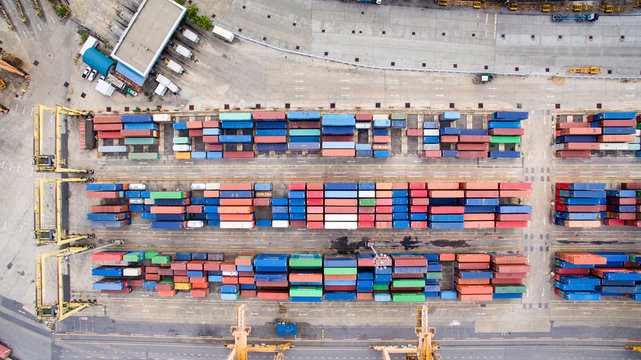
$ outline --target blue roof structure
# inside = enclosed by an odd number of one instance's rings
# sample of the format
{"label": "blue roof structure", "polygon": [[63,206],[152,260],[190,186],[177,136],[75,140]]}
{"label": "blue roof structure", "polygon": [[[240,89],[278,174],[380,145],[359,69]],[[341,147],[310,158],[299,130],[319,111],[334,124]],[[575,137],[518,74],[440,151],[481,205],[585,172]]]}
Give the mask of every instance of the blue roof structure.
{"label": "blue roof structure", "polygon": [[114,65],[114,61],[110,59],[106,56],[94,48],[90,48],[85,51],[82,57],[83,62],[92,68],[104,75],[108,74],[110,68]]}
{"label": "blue roof structure", "polygon": [[145,79],[145,77],[141,76],[141,75],[134,71],[124,64],[120,62],[116,64],[116,71],[124,76],[136,84],[140,86],[142,86]]}

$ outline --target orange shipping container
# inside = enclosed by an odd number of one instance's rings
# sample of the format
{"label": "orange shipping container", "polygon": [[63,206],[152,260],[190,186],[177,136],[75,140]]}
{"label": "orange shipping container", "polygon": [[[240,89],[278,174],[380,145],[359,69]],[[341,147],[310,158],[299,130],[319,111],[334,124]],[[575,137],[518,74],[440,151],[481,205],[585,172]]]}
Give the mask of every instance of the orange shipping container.
{"label": "orange shipping container", "polygon": [[231,285],[232,285],[238,284],[238,277],[223,276],[222,280],[222,284]]}
{"label": "orange shipping container", "polygon": [[499,183],[497,182],[464,182],[460,183],[460,189],[469,190],[498,190],[499,188]]}
{"label": "orange shipping container", "polygon": [[503,198],[508,197],[530,197],[531,195],[531,191],[527,190],[501,190],[499,193],[499,197]]}
{"label": "orange shipping container", "polygon": [[461,262],[489,262],[490,260],[490,255],[486,254],[456,254],[456,261]]}
{"label": "orange shipping container", "polygon": [[429,192],[429,196],[435,198],[463,198],[464,196],[464,191],[460,190],[430,190]]}
{"label": "orange shipping container", "polygon": [[324,190],[324,183],[307,183],[306,186],[307,190]]}
{"label": "orange shipping container", "polygon": [[253,190],[253,185],[250,183],[223,183],[225,184],[220,184],[220,190]]}
{"label": "orange shipping container", "polygon": [[209,198],[218,198],[220,192],[217,190],[205,190],[204,193],[204,197]]}
{"label": "orange shipping container", "polygon": [[220,201],[220,206],[249,206],[253,205],[253,199],[249,198],[221,198]]}
{"label": "orange shipping container", "polygon": [[289,279],[290,283],[299,282],[304,282],[311,283],[316,282],[316,283],[324,281],[323,280],[323,274],[319,273],[290,273],[289,275]]}
{"label": "orange shipping container", "polygon": [[456,182],[443,182],[435,183],[429,182],[431,183],[427,183],[427,189],[430,190],[458,190],[460,185]]}
{"label": "orange shipping container", "polygon": [[358,199],[337,199],[327,198],[329,199],[325,199],[325,205],[330,206],[358,206]]}
{"label": "orange shipping container", "polygon": [[158,296],[163,297],[170,297],[175,296],[176,292],[175,290],[160,290],[162,291],[158,291]]}
{"label": "orange shipping container", "polygon": [[494,300],[492,294],[482,295],[484,294],[474,295],[469,295],[459,294],[457,298],[461,301],[490,301]]}
{"label": "orange shipping container", "polygon": [[355,149],[322,149],[321,155],[324,157],[355,157],[356,151],[355,153]]}
{"label": "orange shipping container", "polygon": [[466,222],[469,221],[492,221],[496,218],[494,213],[467,213],[465,214],[464,215],[464,219]]}
{"label": "orange shipping container", "polygon": [[151,209],[151,213],[156,214],[180,214],[185,213],[185,207],[183,206],[152,206]]}
{"label": "orange shipping container", "polygon": [[443,262],[448,261],[455,261],[456,259],[456,255],[453,253],[442,253],[440,254],[439,255],[439,261]]}
{"label": "orange shipping container", "polygon": [[307,216],[307,220],[310,221],[323,221],[324,219],[324,218],[323,214],[308,214]]}
{"label": "orange shipping container", "polygon": [[490,279],[463,279],[456,277],[455,276],[455,280],[456,284],[465,285],[489,285],[490,283]]}
{"label": "orange shipping container", "polygon": [[220,214],[220,220],[223,221],[253,221],[254,219],[254,214]]}
{"label": "orange shipping container", "polygon": [[376,198],[391,198],[393,194],[393,193],[394,192],[385,190],[385,191],[376,190]]}
{"label": "orange shipping container", "polygon": [[503,255],[491,255],[491,262],[495,263],[496,264],[527,264],[527,257],[523,255],[513,254],[505,254]]}
{"label": "orange shipping container", "polygon": [[489,285],[457,285],[456,287],[457,291],[461,294],[471,295],[478,294],[492,294],[493,292],[493,287]]}
{"label": "orange shipping container", "polygon": [[376,184],[376,190],[392,190],[392,183],[379,182],[377,183]]}
{"label": "orange shipping container", "polygon": [[497,264],[493,267],[496,272],[505,273],[529,273],[530,271],[530,266],[525,264]]}
{"label": "orange shipping container", "polygon": [[218,208],[218,213],[221,214],[249,214],[254,212],[256,207],[252,206],[221,206],[219,207]]}

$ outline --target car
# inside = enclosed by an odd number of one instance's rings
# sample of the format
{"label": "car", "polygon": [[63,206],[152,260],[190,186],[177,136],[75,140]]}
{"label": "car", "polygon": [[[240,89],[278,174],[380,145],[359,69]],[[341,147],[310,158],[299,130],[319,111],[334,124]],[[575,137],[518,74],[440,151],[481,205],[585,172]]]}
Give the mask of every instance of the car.
{"label": "car", "polygon": [[93,81],[95,79],[97,72],[94,68],[90,73],[87,78],[89,81]]}
{"label": "car", "polygon": [[92,68],[91,67],[87,67],[84,71],[82,75],[82,78],[87,78],[87,77],[90,73],[92,70]]}
{"label": "car", "polygon": [[106,78],[105,75],[101,75],[99,78],[99,80],[105,81]]}

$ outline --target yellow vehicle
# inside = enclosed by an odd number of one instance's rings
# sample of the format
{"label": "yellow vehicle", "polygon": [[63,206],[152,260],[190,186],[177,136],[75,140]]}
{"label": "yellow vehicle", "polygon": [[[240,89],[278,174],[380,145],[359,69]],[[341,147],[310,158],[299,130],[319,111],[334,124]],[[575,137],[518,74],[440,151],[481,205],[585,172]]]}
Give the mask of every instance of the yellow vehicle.
{"label": "yellow vehicle", "polygon": [[541,9],[542,12],[550,12],[551,10],[551,5],[547,4],[545,5],[543,5]]}
{"label": "yellow vehicle", "polygon": [[614,5],[602,5],[601,10],[606,13],[612,13],[614,10]]}
{"label": "yellow vehicle", "polygon": [[441,6],[446,6],[448,5],[448,1],[446,0],[438,0],[438,5]]}
{"label": "yellow vehicle", "polygon": [[569,70],[570,73],[574,73],[593,74],[597,74],[601,73],[602,69],[601,67],[591,66],[593,67],[578,67],[576,68],[570,67]]}

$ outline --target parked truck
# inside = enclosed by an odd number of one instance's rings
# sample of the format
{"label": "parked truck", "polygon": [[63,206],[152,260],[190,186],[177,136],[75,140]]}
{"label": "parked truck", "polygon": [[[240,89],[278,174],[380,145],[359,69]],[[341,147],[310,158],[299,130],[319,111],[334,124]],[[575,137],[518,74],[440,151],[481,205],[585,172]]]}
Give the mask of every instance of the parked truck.
{"label": "parked truck", "polygon": [[175,94],[179,94],[178,93],[180,89],[172,82],[166,77],[162,74],[158,74],[156,78],[156,81],[160,84],[164,86],[170,91]]}
{"label": "parked truck", "polygon": [[179,44],[175,44],[177,45],[174,45],[174,50],[175,48],[176,52],[185,57],[189,59],[190,59],[193,57],[193,53],[187,48]]}
{"label": "parked truck", "polygon": [[580,14],[574,15],[576,14],[566,15],[552,15],[552,21],[557,22],[561,22],[567,20],[573,20],[577,22],[587,21],[592,22],[598,20],[599,16],[596,12],[591,14]]}
{"label": "parked truck", "polygon": [[218,26],[214,26],[213,30],[213,34],[231,43],[234,39],[234,35],[233,33]]}
{"label": "parked truck", "polygon": [[178,63],[170,59],[166,60],[165,61],[165,62],[168,68],[175,72],[179,74],[181,74],[184,72],[184,68]]}
{"label": "parked truck", "polygon": [[199,37],[197,34],[192,31],[188,29],[184,29],[182,32],[182,35],[186,37],[188,39],[195,43],[199,43],[200,38]]}

